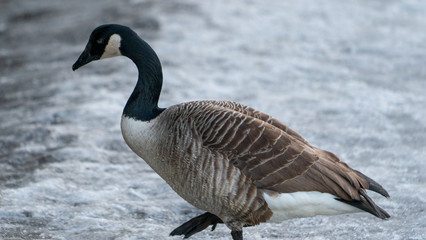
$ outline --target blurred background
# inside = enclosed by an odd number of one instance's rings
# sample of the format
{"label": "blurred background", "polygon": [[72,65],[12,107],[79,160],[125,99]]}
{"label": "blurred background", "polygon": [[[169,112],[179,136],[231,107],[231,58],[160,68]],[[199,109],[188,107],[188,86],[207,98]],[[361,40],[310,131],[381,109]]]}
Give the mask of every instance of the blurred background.
{"label": "blurred background", "polygon": [[[393,216],[386,222],[365,213],[289,220],[281,223],[267,223],[244,230],[246,239],[426,239],[426,2],[421,0],[391,1],[341,1],[337,0],[303,1],[229,1],[163,0],[47,1],[1,0],[0,5],[0,239],[182,239],[167,236],[173,229],[201,212],[177,196],[168,185],[125,145],[119,129],[121,112],[137,80],[137,71],[132,62],[125,58],[116,58],[92,63],[72,73],[71,67],[83,49],[92,30],[98,25],[112,23],[127,25],[135,30],[156,50],[163,64],[164,81],[160,107],[193,100],[210,99],[238,101],[273,115],[298,132],[315,146],[334,152],[352,167],[375,179],[387,189],[392,198],[385,200],[372,192],[373,199]],[[222,225],[213,232],[207,231],[194,235],[192,239],[229,239],[229,230]]]}

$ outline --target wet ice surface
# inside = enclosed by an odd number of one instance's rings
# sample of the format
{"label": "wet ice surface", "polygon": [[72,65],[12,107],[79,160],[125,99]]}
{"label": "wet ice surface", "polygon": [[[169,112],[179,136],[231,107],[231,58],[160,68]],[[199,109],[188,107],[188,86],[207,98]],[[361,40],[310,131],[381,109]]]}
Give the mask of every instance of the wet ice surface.
{"label": "wet ice surface", "polygon": [[[136,81],[136,69],[129,59],[117,58],[93,63],[76,72],[71,72],[71,66],[82,51],[92,29],[100,24],[114,22],[131,26],[153,46],[163,63],[164,84],[160,105],[165,106],[190,100],[215,99],[239,101],[273,115],[300,133],[314,145],[334,152],[350,165],[378,181],[389,191],[391,199],[384,199],[372,193],[373,199],[393,216],[390,220],[383,221],[368,214],[358,214],[288,220],[281,223],[266,223],[244,230],[244,236],[248,239],[425,239],[426,217],[426,120],[426,3],[422,1],[327,1],[251,1],[202,3],[198,1],[148,1],[138,0],[120,1],[106,0],[101,5],[87,1],[29,1],[10,0],[0,2],[0,239],[181,239],[167,236],[177,226],[201,212],[177,196],[145,163],[129,150],[122,139],[119,127],[121,111]],[[229,230],[221,225],[213,232],[208,231],[195,235],[192,239],[230,239]]]}

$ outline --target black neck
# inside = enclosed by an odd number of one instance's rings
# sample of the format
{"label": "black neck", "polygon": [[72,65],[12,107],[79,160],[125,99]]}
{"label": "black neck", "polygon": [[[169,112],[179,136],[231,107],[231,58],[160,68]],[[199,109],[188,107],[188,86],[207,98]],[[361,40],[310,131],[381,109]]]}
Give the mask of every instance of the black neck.
{"label": "black neck", "polygon": [[145,121],[150,121],[160,114],[164,109],[158,108],[158,102],[162,86],[162,71],[161,64],[156,54],[149,45],[135,34],[132,36],[127,36],[127,42],[124,36],[123,37],[120,49],[123,55],[129,57],[136,65],[139,72],[138,81],[130,97],[127,102],[122,115],[138,120]]}

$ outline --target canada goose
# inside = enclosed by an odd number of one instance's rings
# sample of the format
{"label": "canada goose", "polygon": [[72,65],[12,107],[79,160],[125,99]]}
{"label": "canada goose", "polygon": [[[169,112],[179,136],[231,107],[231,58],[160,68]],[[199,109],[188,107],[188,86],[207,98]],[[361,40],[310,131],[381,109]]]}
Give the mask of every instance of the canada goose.
{"label": "canada goose", "polygon": [[256,225],[274,218],[277,220],[318,215],[326,215],[365,211],[383,219],[390,218],[389,214],[374,203],[366,193],[367,188],[389,198],[385,189],[375,181],[345,164],[334,154],[314,147],[293,130],[269,115],[238,103],[226,101],[196,101],[174,105],[167,108],[158,108],[158,102],[162,86],[162,68],[158,57],[150,46],[128,27],[114,24],[98,26],[91,34],[85,49],[71,69],[75,70],[92,61],[117,56],[126,56],[136,64],[139,74],[137,83],[125,106],[121,121],[122,134],[128,146],[170,185],[174,191],[191,204],[208,212],[190,220],[174,230],[170,235],[182,235],[186,238],[212,225],[213,230],[218,223],[223,223],[229,228],[233,239],[243,239],[243,227]]}

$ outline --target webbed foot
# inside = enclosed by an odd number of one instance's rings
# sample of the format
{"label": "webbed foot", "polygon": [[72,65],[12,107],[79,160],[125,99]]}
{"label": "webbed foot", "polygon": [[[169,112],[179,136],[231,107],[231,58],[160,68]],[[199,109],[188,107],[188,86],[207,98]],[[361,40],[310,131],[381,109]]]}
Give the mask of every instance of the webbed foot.
{"label": "webbed foot", "polygon": [[184,235],[184,238],[188,238],[196,233],[203,231],[205,229],[211,225],[212,225],[212,231],[216,228],[217,223],[223,223],[223,222],[220,218],[213,214],[208,212],[207,212],[203,214],[193,218],[183,224],[175,229],[170,233],[171,236],[180,235]]}

